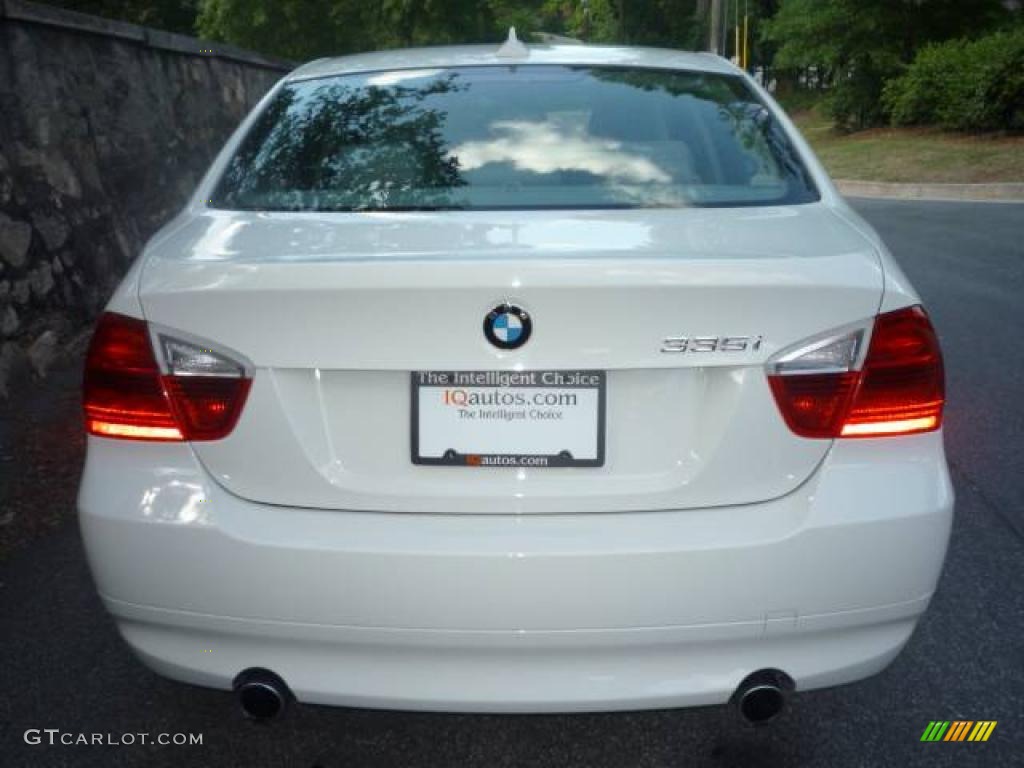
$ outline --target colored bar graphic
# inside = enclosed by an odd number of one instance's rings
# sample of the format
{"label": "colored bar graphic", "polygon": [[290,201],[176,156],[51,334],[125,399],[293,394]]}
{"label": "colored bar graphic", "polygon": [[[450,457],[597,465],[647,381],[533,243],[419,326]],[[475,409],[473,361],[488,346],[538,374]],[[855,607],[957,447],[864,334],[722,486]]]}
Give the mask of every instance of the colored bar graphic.
{"label": "colored bar graphic", "polygon": [[939,741],[954,742],[970,741],[975,742],[988,741],[998,721],[930,721],[919,741],[924,742],[935,742]]}
{"label": "colored bar graphic", "polygon": [[920,741],[939,741],[950,725],[949,721],[931,721],[922,736]]}
{"label": "colored bar graphic", "polygon": [[979,721],[972,732],[968,739],[970,741],[987,741],[995,727],[997,721]]}
{"label": "colored bar graphic", "polygon": [[973,721],[955,721],[951,727],[944,740],[947,741],[962,741],[971,725],[973,725]]}

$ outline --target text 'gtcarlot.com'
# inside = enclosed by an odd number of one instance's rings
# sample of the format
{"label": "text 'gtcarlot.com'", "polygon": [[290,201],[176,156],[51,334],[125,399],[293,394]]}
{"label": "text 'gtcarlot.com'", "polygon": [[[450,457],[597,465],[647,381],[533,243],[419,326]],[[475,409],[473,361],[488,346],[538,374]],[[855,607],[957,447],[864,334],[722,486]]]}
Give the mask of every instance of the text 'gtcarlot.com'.
{"label": "text 'gtcarlot.com'", "polygon": [[24,742],[29,745],[104,746],[161,745],[195,746],[203,744],[203,734],[183,733],[166,733],[152,734],[147,732],[129,733],[83,733],[65,732],[58,729],[48,728],[44,729],[29,729],[24,732]]}

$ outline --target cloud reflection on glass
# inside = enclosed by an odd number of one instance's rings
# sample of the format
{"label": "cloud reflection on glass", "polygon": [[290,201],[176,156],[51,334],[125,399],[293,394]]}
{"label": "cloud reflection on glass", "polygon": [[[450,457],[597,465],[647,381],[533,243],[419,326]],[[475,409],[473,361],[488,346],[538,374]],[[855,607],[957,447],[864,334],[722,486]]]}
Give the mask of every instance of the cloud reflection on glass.
{"label": "cloud reflection on glass", "polygon": [[583,128],[562,126],[552,122],[500,121],[491,125],[496,137],[487,140],[469,141],[456,146],[452,152],[461,170],[472,171],[493,163],[510,163],[518,170],[541,174],[549,174],[562,171],[588,173],[611,181],[636,184],[651,183],[669,183],[673,178],[647,158],[624,150],[622,142],[588,135]]}

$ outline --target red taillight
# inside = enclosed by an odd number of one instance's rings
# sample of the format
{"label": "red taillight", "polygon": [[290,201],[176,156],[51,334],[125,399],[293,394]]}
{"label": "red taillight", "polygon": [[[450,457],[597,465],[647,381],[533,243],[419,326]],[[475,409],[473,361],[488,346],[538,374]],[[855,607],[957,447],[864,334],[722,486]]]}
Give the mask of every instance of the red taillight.
{"label": "red taillight", "polygon": [[98,436],[128,439],[168,441],[219,439],[229,434],[237,421],[248,392],[250,380],[242,376],[162,375],[155,357],[145,321],[113,313],[105,313],[99,320],[87,356],[83,386],[83,405],[87,432]]}
{"label": "red taillight", "polygon": [[936,336],[927,315],[920,306],[880,315],[876,320],[875,326],[856,397],[843,424],[841,436],[867,436],[931,431],[941,427],[944,399],[944,376],[942,356]]}
{"label": "red taillight", "polygon": [[249,390],[250,380],[245,378],[229,378],[190,376],[165,376],[164,383],[174,405],[183,432],[188,440],[213,440],[221,438],[230,433],[236,424]]}
{"label": "red taillight", "polygon": [[829,438],[837,436],[842,425],[850,399],[857,385],[859,374],[854,372],[832,374],[778,375],[768,377],[771,388],[785,420],[792,431],[804,437]]}
{"label": "red taillight", "polygon": [[86,428],[89,433],[109,437],[151,440],[180,440],[184,438],[162,387],[160,371],[153,353],[145,321],[113,313],[107,313],[101,316],[93,336],[87,356],[83,386],[83,402]]}
{"label": "red taillight", "polygon": [[768,379],[784,420],[797,435],[816,438],[884,436],[932,431],[941,426],[944,397],[944,378],[941,354],[935,333],[924,310],[915,306],[881,315],[876,318],[870,344],[861,371],[800,373],[798,366],[793,372],[777,369]]}

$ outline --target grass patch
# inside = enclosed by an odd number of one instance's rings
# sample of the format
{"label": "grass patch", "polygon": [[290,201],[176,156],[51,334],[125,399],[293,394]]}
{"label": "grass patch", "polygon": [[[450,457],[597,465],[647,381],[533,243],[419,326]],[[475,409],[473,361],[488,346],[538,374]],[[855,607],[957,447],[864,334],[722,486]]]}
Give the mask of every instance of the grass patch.
{"label": "grass patch", "polygon": [[794,112],[792,117],[832,177],[836,179],[893,182],[975,183],[1024,182],[1024,137],[954,134],[923,128],[882,128],[846,134],[835,131],[829,119],[816,109]]}

